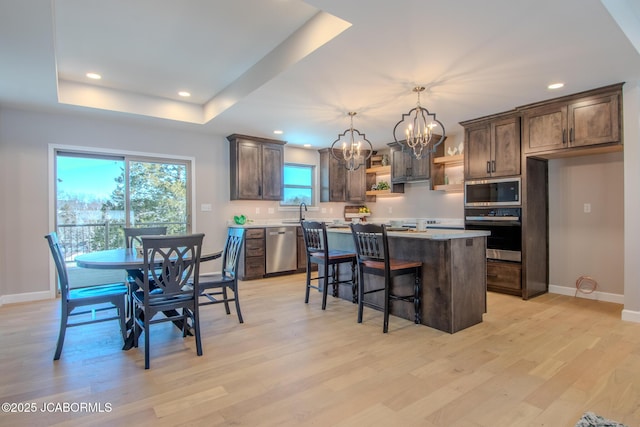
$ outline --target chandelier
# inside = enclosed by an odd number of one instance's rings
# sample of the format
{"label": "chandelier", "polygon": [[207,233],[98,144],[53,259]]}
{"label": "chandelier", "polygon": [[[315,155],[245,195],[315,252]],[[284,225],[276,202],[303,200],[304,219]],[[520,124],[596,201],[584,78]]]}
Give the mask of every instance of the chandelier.
{"label": "chandelier", "polygon": [[[412,150],[412,154],[416,159],[420,159],[432,152],[435,152],[436,147],[445,140],[445,129],[443,124],[436,119],[436,113],[432,114],[420,104],[420,93],[426,89],[419,85],[412,90],[417,93],[417,105],[406,114],[402,114],[402,119],[395,126],[393,131],[395,141],[402,146]],[[407,124],[403,133],[399,136],[397,132],[402,132],[401,124],[406,120]]]}
{"label": "chandelier", "polygon": [[[354,171],[363,166],[373,153],[373,148],[371,142],[365,138],[365,134],[363,134],[353,127],[353,117],[358,113],[354,112],[349,112],[350,120],[350,128],[339,134],[337,139],[332,143],[330,151],[331,155],[342,164],[350,171]],[[363,147],[363,140],[368,146]],[[336,144],[341,147],[336,149]]]}

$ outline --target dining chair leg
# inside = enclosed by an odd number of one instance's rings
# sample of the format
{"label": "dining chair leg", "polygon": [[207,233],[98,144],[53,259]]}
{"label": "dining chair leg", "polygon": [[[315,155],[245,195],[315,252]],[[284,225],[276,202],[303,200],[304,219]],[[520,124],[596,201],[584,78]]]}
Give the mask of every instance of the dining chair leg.
{"label": "dining chair leg", "polygon": [[415,273],[414,292],[414,299],[415,321],[416,325],[421,323],[421,314],[420,310],[421,306],[420,292],[421,286],[421,270],[417,269]]}
{"label": "dining chair leg", "polygon": [[56,349],[54,356],[54,360],[59,360],[63,346],[66,332],[68,317],[67,313],[62,313],[61,315],[59,335],[58,337]]}
{"label": "dining chair leg", "polygon": [[144,330],[145,344],[145,369],[149,369],[150,367],[150,336],[149,338],[150,332],[149,334],[150,326],[146,319],[149,317],[145,315],[145,320],[144,324],[145,324]]}
{"label": "dining chair leg", "polygon": [[383,334],[388,332],[390,303],[389,299],[391,282],[391,278],[385,278],[385,282],[384,301],[384,313]]}
{"label": "dining chair leg", "polygon": [[306,282],[305,303],[307,303],[308,305],[310,293],[311,273],[311,263],[307,261]]}
{"label": "dining chair leg", "polygon": [[239,321],[239,323],[244,323],[243,318],[241,312],[239,300],[238,290],[237,283],[233,290],[234,291],[234,295],[236,310]]}
{"label": "dining chair leg", "polygon": [[323,269],[324,275],[323,280],[322,301],[322,310],[326,310],[326,305],[328,292],[329,280],[329,267],[328,263],[323,263]]}
{"label": "dining chair leg", "polygon": [[357,264],[355,260],[354,260],[351,265],[351,269],[352,291],[352,303],[357,303],[358,299],[357,293],[358,285],[358,279],[356,271]]}
{"label": "dining chair leg", "polygon": [[117,309],[119,317],[121,333],[123,338],[123,342],[126,342],[127,337],[126,316],[126,307],[127,303],[123,300],[122,302],[117,305]]}
{"label": "dining chair leg", "polygon": [[[196,344],[197,354],[198,356],[202,356],[203,352],[201,340],[200,326],[199,321],[199,313],[194,312],[192,313],[193,321],[192,319],[193,325]],[[199,308],[195,308],[196,311]]]}
{"label": "dining chair leg", "polygon": [[364,294],[364,282],[363,277],[364,273],[361,264],[358,267],[358,317],[357,322],[362,324],[363,316]]}
{"label": "dining chair leg", "polygon": [[225,284],[222,288],[223,295],[226,312],[227,315],[230,315],[230,308],[228,302],[227,286]]}

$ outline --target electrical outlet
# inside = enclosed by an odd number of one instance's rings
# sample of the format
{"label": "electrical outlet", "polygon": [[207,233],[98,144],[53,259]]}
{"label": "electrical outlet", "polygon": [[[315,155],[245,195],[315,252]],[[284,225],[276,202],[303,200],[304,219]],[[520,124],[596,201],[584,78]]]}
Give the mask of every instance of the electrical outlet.
{"label": "electrical outlet", "polygon": [[268,208],[268,213],[270,214],[274,214],[275,210],[274,212],[274,208]]}
{"label": "electrical outlet", "polygon": [[583,209],[584,211],[584,213],[591,213],[591,204],[589,203],[584,203]]}
{"label": "electrical outlet", "polygon": [[256,214],[260,214],[260,209],[258,206],[255,211]]}
{"label": "electrical outlet", "polygon": [[321,213],[324,213],[322,214],[326,213],[326,208],[322,208],[321,211]]}
{"label": "electrical outlet", "polygon": [[391,214],[393,210],[392,207],[388,207],[388,213]]}
{"label": "electrical outlet", "polygon": [[330,208],[329,213],[333,213],[333,208]]}

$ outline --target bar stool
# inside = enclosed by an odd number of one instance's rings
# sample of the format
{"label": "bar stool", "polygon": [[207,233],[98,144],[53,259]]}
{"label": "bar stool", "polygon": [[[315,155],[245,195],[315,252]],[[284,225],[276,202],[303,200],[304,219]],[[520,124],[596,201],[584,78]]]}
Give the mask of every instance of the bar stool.
{"label": "bar stool", "polygon": [[[387,233],[384,225],[366,224],[350,224],[357,255],[358,271],[358,323],[362,323],[364,305],[378,309],[382,308],[384,316],[383,333],[388,333],[389,314],[391,301],[398,300],[413,303],[415,312],[414,320],[417,325],[421,322],[420,305],[422,263],[418,261],[410,261],[390,258]],[[414,274],[414,290],[413,295],[399,295],[393,292],[393,278],[407,274]],[[363,277],[365,273],[384,277],[384,287],[365,290]],[[384,292],[384,302],[382,307],[364,300],[364,295],[377,292]]]}
{"label": "bar stool", "polygon": [[[327,242],[327,237],[326,226],[323,222],[306,221],[302,221],[301,225],[306,248],[307,262],[305,303],[308,303],[311,288],[319,290],[321,289],[323,294],[322,309],[325,310],[329,283],[333,286],[333,296],[337,298],[339,285],[350,284],[352,291],[352,302],[355,304],[357,296],[356,254],[353,252],[329,249]],[[339,266],[344,263],[351,263],[351,280],[340,280]],[[318,264],[318,276],[314,278],[311,277],[311,264]],[[312,280],[318,280],[318,286],[312,285]],[[329,265],[332,269],[331,275],[329,275]],[[320,287],[320,281],[322,281],[322,290]]]}

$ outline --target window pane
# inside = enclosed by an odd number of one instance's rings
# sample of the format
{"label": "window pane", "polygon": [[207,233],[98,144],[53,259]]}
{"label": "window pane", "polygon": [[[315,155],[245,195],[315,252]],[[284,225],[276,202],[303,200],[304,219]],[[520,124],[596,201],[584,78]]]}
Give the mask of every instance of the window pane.
{"label": "window pane", "polygon": [[295,166],[287,165],[284,169],[284,178],[285,186],[289,185],[308,186],[310,187],[312,185],[312,181],[311,168],[308,166]]}
{"label": "window pane", "polygon": [[310,165],[290,164],[285,164],[284,169],[284,194],[280,205],[287,206],[298,205],[303,202],[310,206],[314,200],[313,193],[313,178],[314,166]]}
{"label": "window pane", "polygon": [[311,198],[312,193],[311,189],[297,188],[289,188],[285,187],[284,192],[283,205],[298,205],[303,202],[310,206],[312,197]]}

